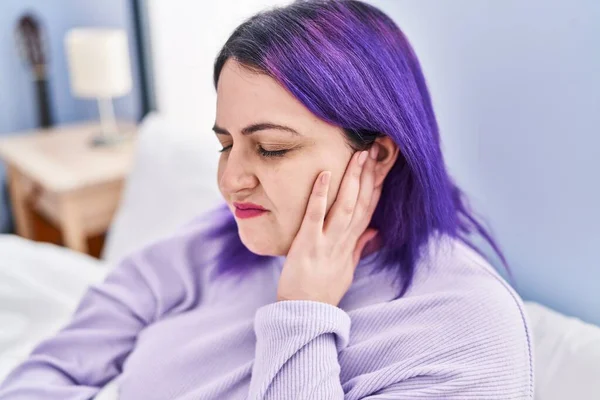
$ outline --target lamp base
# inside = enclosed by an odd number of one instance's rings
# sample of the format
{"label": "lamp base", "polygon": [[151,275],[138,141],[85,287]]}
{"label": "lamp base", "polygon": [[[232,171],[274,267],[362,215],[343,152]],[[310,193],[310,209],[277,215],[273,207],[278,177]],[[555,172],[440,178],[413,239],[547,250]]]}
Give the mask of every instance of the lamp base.
{"label": "lamp base", "polygon": [[97,100],[98,102],[100,121],[100,131],[98,135],[92,138],[90,143],[92,147],[113,147],[127,141],[131,137],[126,132],[122,132],[116,121],[113,105],[111,98],[103,98],[99,97]]}
{"label": "lamp base", "polygon": [[101,133],[92,138],[89,143],[93,147],[111,147],[116,146],[122,143],[129,141],[131,137],[122,133],[107,135]]}

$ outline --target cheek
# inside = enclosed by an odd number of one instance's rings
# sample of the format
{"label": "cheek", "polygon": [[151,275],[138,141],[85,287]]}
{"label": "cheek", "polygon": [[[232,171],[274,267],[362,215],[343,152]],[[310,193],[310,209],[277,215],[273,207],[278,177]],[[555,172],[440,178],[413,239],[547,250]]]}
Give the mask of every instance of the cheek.
{"label": "cheek", "polygon": [[311,186],[310,177],[305,173],[301,172],[306,170],[300,167],[296,164],[289,167],[274,170],[263,182],[265,190],[279,213],[279,217],[289,221],[296,218],[299,213],[303,212],[310,189],[305,189]]}
{"label": "cheek", "polygon": [[222,195],[224,195],[223,188],[222,190],[221,184],[221,180],[225,166],[225,161],[222,156],[219,159],[217,173],[217,178],[216,176],[218,186],[220,191]]}
{"label": "cheek", "polygon": [[291,229],[297,229],[304,216],[308,202],[318,175],[323,171],[328,170],[332,172],[332,177],[328,197],[328,209],[335,199],[345,169],[345,165],[330,164],[316,165],[311,162],[304,165],[297,163],[291,164],[290,168],[281,169],[271,174],[263,180],[263,186],[273,204],[275,205],[278,212],[278,218],[282,223],[289,224]]}

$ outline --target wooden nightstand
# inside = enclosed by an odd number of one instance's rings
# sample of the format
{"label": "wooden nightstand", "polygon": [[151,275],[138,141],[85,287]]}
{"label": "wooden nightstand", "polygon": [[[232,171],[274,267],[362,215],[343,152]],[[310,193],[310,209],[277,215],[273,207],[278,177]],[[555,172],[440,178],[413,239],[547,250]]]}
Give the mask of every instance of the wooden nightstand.
{"label": "wooden nightstand", "polygon": [[136,126],[132,123],[120,123],[119,128],[131,139],[112,147],[92,147],[90,144],[92,137],[98,134],[100,127],[98,123],[83,123],[33,131],[29,134],[6,137],[0,140],[0,156],[7,164],[9,188],[15,218],[17,234],[30,239],[34,238],[31,213],[34,209],[62,231],[63,242],[68,248],[88,254],[87,237],[105,232],[108,228],[118,205],[123,182],[130,169],[135,143]]}

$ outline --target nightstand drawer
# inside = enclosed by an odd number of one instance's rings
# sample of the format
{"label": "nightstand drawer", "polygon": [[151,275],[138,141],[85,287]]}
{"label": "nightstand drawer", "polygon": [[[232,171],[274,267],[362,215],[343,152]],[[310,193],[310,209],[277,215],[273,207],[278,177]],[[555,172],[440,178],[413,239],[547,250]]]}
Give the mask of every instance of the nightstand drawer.
{"label": "nightstand drawer", "polygon": [[91,236],[105,232],[109,227],[118,206],[120,195],[124,180],[117,181],[95,186],[64,194],[55,193],[42,191],[37,199],[33,204],[34,209],[46,217],[59,227],[63,225],[64,217],[61,200],[63,196],[69,196],[68,202],[77,204],[81,214],[82,228],[86,234]]}
{"label": "nightstand drawer", "polygon": [[102,184],[86,190],[79,194],[81,203],[84,204],[83,211],[84,226],[86,231],[89,235],[94,235],[105,232],[108,230],[119,204],[122,189],[125,181],[123,180]]}

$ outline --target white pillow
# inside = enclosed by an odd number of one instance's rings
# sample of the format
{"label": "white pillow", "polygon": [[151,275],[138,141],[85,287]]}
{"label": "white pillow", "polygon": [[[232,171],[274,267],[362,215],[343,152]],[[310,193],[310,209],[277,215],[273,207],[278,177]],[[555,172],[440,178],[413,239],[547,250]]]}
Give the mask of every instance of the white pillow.
{"label": "white pillow", "polygon": [[586,399],[600,399],[600,327],[585,323],[578,319],[566,316],[536,303],[526,301],[526,308],[532,331],[535,370],[535,399],[540,400]]}
{"label": "white pillow", "polygon": [[113,265],[133,251],[149,243],[174,232],[177,228],[219,204],[223,201],[218,189],[216,176],[217,170],[219,144],[209,126],[192,128],[174,122],[157,113],[151,113],[144,119],[139,128],[135,153],[131,172],[126,180],[121,201],[107,236],[101,259]]}

